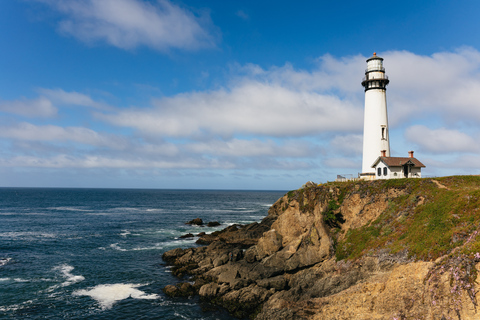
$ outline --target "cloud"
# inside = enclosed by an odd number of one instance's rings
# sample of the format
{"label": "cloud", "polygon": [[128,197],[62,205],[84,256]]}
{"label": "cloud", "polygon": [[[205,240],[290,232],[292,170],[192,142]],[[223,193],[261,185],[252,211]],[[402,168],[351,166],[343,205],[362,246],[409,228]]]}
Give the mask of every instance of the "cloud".
{"label": "cloud", "polygon": [[59,105],[64,105],[85,106],[94,108],[102,110],[111,110],[111,107],[104,103],[98,102],[93,100],[90,96],[80,93],[72,91],[73,92],[67,92],[62,89],[51,89],[41,88],[37,90],[37,91],[47,98],[53,103]]}
{"label": "cloud", "polygon": [[[120,168],[170,170],[171,174],[207,170],[224,174],[235,171],[248,171],[249,176],[256,176],[259,170],[273,173],[290,172],[294,175],[318,171],[327,179],[333,179],[339,173],[357,173],[361,166],[364,92],[360,82],[364,74],[366,57],[360,55],[336,58],[330,55],[323,55],[317,59],[311,69],[296,69],[290,64],[265,68],[252,64],[231,67],[230,75],[222,87],[203,91],[191,91],[160,98],[151,97],[150,103],[130,108],[113,107],[80,92],[60,89],[39,89],[40,98],[30,100],[24,99],[0,103],[0,111],[21,115],[56,116],[58,106],[82,106],[94,108],[94,119],[69,119],[69,125],[62,125],[58,117],[43,125],[23,122],[0,126],[0,137],[8,156],[1,160],[0,166],[34,166],[56,168]],[[387,91],[391,145],[393,150],[403,148],[405,143],[413,144],[423,151],[421,159],[427,166],[427,173],[450,170],[454,156],[462,164],[454,168],[479,168],[480,149],[478,124],[480,120],[480,52],[470,48],[462,48],[453,52],[441,52],[426,56],[404,51],[392,51],[379,54],[385,58],[385,67],[391,81]],[[77,121],[95,120],[87,128]],[[69,112],[62,112],[61,117],[69,117]]]}
{"label": "cloud", "polygon": [[263,157],[267,156],[276,157],[289,157],[298,158],[311,156],[314,152],[313,147],[302,141],[294,141],[278,144],[271,140],[265,141],[261,141],[257,139],[250,140],[236,139],[226,141],[218,140],[214,140],[206,142],[198,142],[185,145],[185,149],[191,152],[199,154],[208,154],[217,156],[234,157]]}
{"label": "cloud", "polygon": [[338,135],[333,138],[330,142],[331,146],[335,152],[345,155],[361,155],[363,150],[363,135],[357,134],[350,134],[348,135]]}
{"label": "cloud", "polygon": [[71,141],[93,146],[107,146],[113,149],[124,148],[126,143],[124,138],[111,135],[102,135],[90,129],[81,127],[64,127],[52,125],[37,126],[36,125],[24,122],[9,126],[0,127],[0,137],[4,138],[8,138],[16,140],[39,141],[54,141],[58,142],[67,141]]}
{"label": "cloud", "polygon": [[358,162],[354,160],[346,158],[334,157],[330,157],[332,158],[327,158],[324,162],[324,163],[327,167],[334,168],[350,168],[348,169],[358,168],[358,170],[360,166]]}
{"label": "cloud", "polygon": [[0,101],[0,112],[2,112],[14,114],[27,117],[51,117],[57,115],[57,109],[50,100],[44,97],[40,97],[35,99],[25,99],[10,101]]}
{"label": "cloud", "polygon": [[455,130],[445,128],[433,129],[428,128],[422,125],[416,125],[405,129],[405,135],[406,139],[418,145],[424,150],[428,152],[437,153],[464,152],[477,152],[480,150],[480,146],[477,139],[475,139],[465,133]]}
{"label": "cloud", "polygon": [[480,100],[480,52],[472,48],[465,47],[452,52],[440,52],[428,56],[418,55],[405,51],[392,51],[384,53],[386,71],[391,81],[387,91],[387,96],[389,107],[391,124],[396,125],[407,122],[418,121],[436,116],[449,122],[456,121],[480,121],[480,108],[477,107]]}
{"label": "cloud", "polygon": [[97,117],[114,125],[134,128],[144,133],[180,137],[189,137],[193,135],[209,134],[229,137],[233,135],[240,134],[280,137],[284,137],[314,135],[320,132],[333,131],[357,131],[361,129],[362,108],[332,95],[319,94],[314,92],[300,91],[273,84],[263,83],[256,81],[246,81],[241,84],[230,89],[221,89],[216,91],[182,94],[169,98],[158,99],[153,101],[153,108],[122,110],[115,114],[97,114]]}
{"label": "cloud", "polygon": [[191,50],[215,46],[215,36],[210,33],[208,29],[212,29],[209,16],[205,13],[200,17],[166,0],[149,1],[131,0],[36,0],[49,5],[63,15],[62,19],[59,24],[59,31],[64,34],[72,36],[86,43],[105,42],[113,46],[124,49],[133,49],[140,46],[147,46],[160,51],[165,51],[172,48]]}

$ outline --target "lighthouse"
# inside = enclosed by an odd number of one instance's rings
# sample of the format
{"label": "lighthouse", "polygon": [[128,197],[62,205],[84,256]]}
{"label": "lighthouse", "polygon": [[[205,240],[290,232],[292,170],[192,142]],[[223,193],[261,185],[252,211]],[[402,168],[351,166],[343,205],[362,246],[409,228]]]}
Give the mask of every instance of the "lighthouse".
{"label": "lighthouse", "polygon": [[386,87],[389,82],[388,78],[385,74],[385,70],[383,66],[383,59],[374,53],[373,56],[367,59],[367,68],[365,72],[365,76],[362,82],[365,92],[364,130],[363,139],[363,151],[362,172],[359,176],[364,179],[375,179],[375,168],[372,168],[372,165],[379,156],[390,157],[389,129],[388,122],[386,96]]}

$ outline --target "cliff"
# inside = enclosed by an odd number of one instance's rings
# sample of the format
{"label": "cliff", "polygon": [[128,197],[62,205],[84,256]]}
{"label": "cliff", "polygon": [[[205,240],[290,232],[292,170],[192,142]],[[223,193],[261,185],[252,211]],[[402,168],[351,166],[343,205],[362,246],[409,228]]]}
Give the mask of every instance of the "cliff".
{"label": "cliff", "polygon": [[203,301],[224,307],[236,316],[264,319],[479,319],[476,295],[479,289],[476,279],[480,264],[480,239],[478,235],[480,212],[480,176],[456,176],[433,179],[408,179],[366,182],[331,183],[290,191],[270,208],[268,215],[262,222],[244,226],[234,226],[199,239],[206,246],[168,251],[163,256],[164,260],[174,265],[172,272],[180,277],[190,277],[194,284],[182,283],[165,287],[164,292],[171,296],[199,294]]}

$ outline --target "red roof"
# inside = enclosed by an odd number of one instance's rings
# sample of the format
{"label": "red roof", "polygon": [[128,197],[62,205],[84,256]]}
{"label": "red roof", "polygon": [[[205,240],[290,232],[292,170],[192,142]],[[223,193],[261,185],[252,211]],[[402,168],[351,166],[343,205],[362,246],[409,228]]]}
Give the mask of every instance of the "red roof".
{"label": "red roof", "polygon": [[379,161],[381,161],[385,163],[388,167],[397,167],[402,166],[410,162],[414,167],[427,167],[417,159],[416,158],[404,157],[378,157],[377,159],[371,167],[375,167]]}

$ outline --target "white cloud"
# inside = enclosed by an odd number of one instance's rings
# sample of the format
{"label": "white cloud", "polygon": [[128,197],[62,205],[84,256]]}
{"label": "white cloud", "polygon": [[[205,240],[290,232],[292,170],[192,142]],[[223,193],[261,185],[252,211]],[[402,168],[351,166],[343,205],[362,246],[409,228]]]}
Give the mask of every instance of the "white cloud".
{"label": "white cloud", "polygon": [[223,89],[217,91],[182,94],[170,98],[158,99],[153,102],[155,108],[143,109],[120,110],[117,114],[99,114],[98,117],[115,125],[135,128],[143,133],[165,135],[177,137],[186,137],[194,135],[207,134],[226,136],[242,134],[280,137],[312,135],[328,131],[359,131],[362,125],[362,108],[332,95],[324,95],[313,92],[299,91],[277,85],[272,85],[255,81],[246,81],[240,85],[229,90]]}
{"label": "white cloud", "polygon": [[417,144],[419,146],[425,151],[435,153],[443,153],[447,154],[451,152],[477,152],[480,150],[480,146],[477,139],[475,139],[465,133],[455,130],[445,128],[433,129],[428,128],[422,125],[416,125],[405,129],[405,135],[406,139]]}
{"label": "white cloud", "polygon": [[55,141],[59,142],[66,141],[71,141],[93,146],[107,146],[113,149],[125,148],[126,143],[125,139],[117,136],[100,134],[90,129],[81,127],[63,127],[52,125],[37,126],[29,123],[24,122],[9,126],[0,127],[0,137],[4,138],[8,138],[16,140],[41,141]]}
{"label": "white cloud", "polygon": [[333,150],[344,155],[361,155],[363,148],[363,135],[357,134],[350,134],[348,135],[338,135],[333,138],[330,142],[330,144]]}
{"label": "white cloud", "polygon": [[107,104],[95,101],[89,96],[84,94],[72,91],[73,92],[67,92],[59,88],[55,89],[50,89],[42,88],[38,90],[41,94],[49,99],[53,103],[57,105],[64,105],[85,106],[94,108],[102,110],[112,110]]}
{"label": "white cloud", "polygon": [[[364,92],[360,84],[365,68],[365,57],[355,56],[340,58],[323,55],[312,70],[299,70],[288,64],[267,69],[252,64],[233,68],[232,75],[222,88],[205,91],[192,91],[152,100],[151,105],[127,109],[111,107],[79,92],[60,89],[40,89],[41,98],[0,103],[0,110],[22,115],[51,116],[57,114],[56,106],[84,106],[97,109],[94,116],[105,123],[92,122],[106,130],[97,132],[80,124],[67,126],[57,125],[12,124],[0,128],[1,141],[14,141],[15,149],[0,165],[81,168],[155,168],[169,170],[251,170],[252,177],[259,170],[295,170],[305,172],[320,170],[332,178],[338,173],[356,173],[361,164]],[[476,142],[479,135],[478,124],[480,120],[480,53],[473,49],[464,48],[454,52],[443,52],[425,56],[403,51],[393,51],[384,53],[386,71],[391,81],[387,91],[392,150],[403,149],[404,139],[422,150],[421,161],[427,165],[426,174],[447,168],[452,164],[452,157],[458,157],[459,167],[479,168],[480,143]],[[35,143],[39,146],[33,151],[27,147]],[[122,132],[115,136],[104,132]],[[118,126],[110,131],[108,125]]]}
{"label": "white cloud", "polygon": [[327,167],[334,168],[347,168],[351,169],[356,168],[360,169],[360,166],[358,162],[354,160],[346,158],[334,157],[330,157],[332,158],[327,158],[324,162],[324,163]]}
{"label": "white cloud", "polygon": [[278,144],[271,140],[265,141],[261,141],[256,139],[252,140],[233,139],[225,141],[219,140],[214,140],[206,142],[198,142],[185,145],[185,149],[191,152],[199,154],[208,154],[217,156],[236,157],[259,157],[264,156],[285,157],[295,157],[293,158],[311,156],[314,152],[308,144],[302,141],[289,142]]}
{"label": "white cloud", "polygon": [[387,91],[387,96],[389,107],[391,124],[396,125],[407,122],[439,117],[447,121],[480,121],[480,110],[478,101],[480,101],[480,52],[471,48],[462,48],[454,52],[442,52],[427,56],[417,55],[413,53],[404,51],[392,51],[384,54],[386,72],[391,81]]}
{"label": "white cloud", "polygon": [[172,48],[181,49],[195,49],[215,46],[215,37],[207,30],[211,23],[208,15],[197,17],[190,12],[166,0],[148,1],[128,0],[36,0],[46,3],[64,15],[59,25],[59,29],[62,33],[74,36],[80,40],[89,43],[103,41],[111,45],[124,49],[131,49],[141,46],[147,46],[162,51]]}
{"label": "white cloud", "polygon": [[50,100],[44,97],[39,97],[35,99],[25,99],[10,101],[0,101],[0,112],[4,112],[18,115],[28,117],[51,117],[57,115],[57,109]]}

